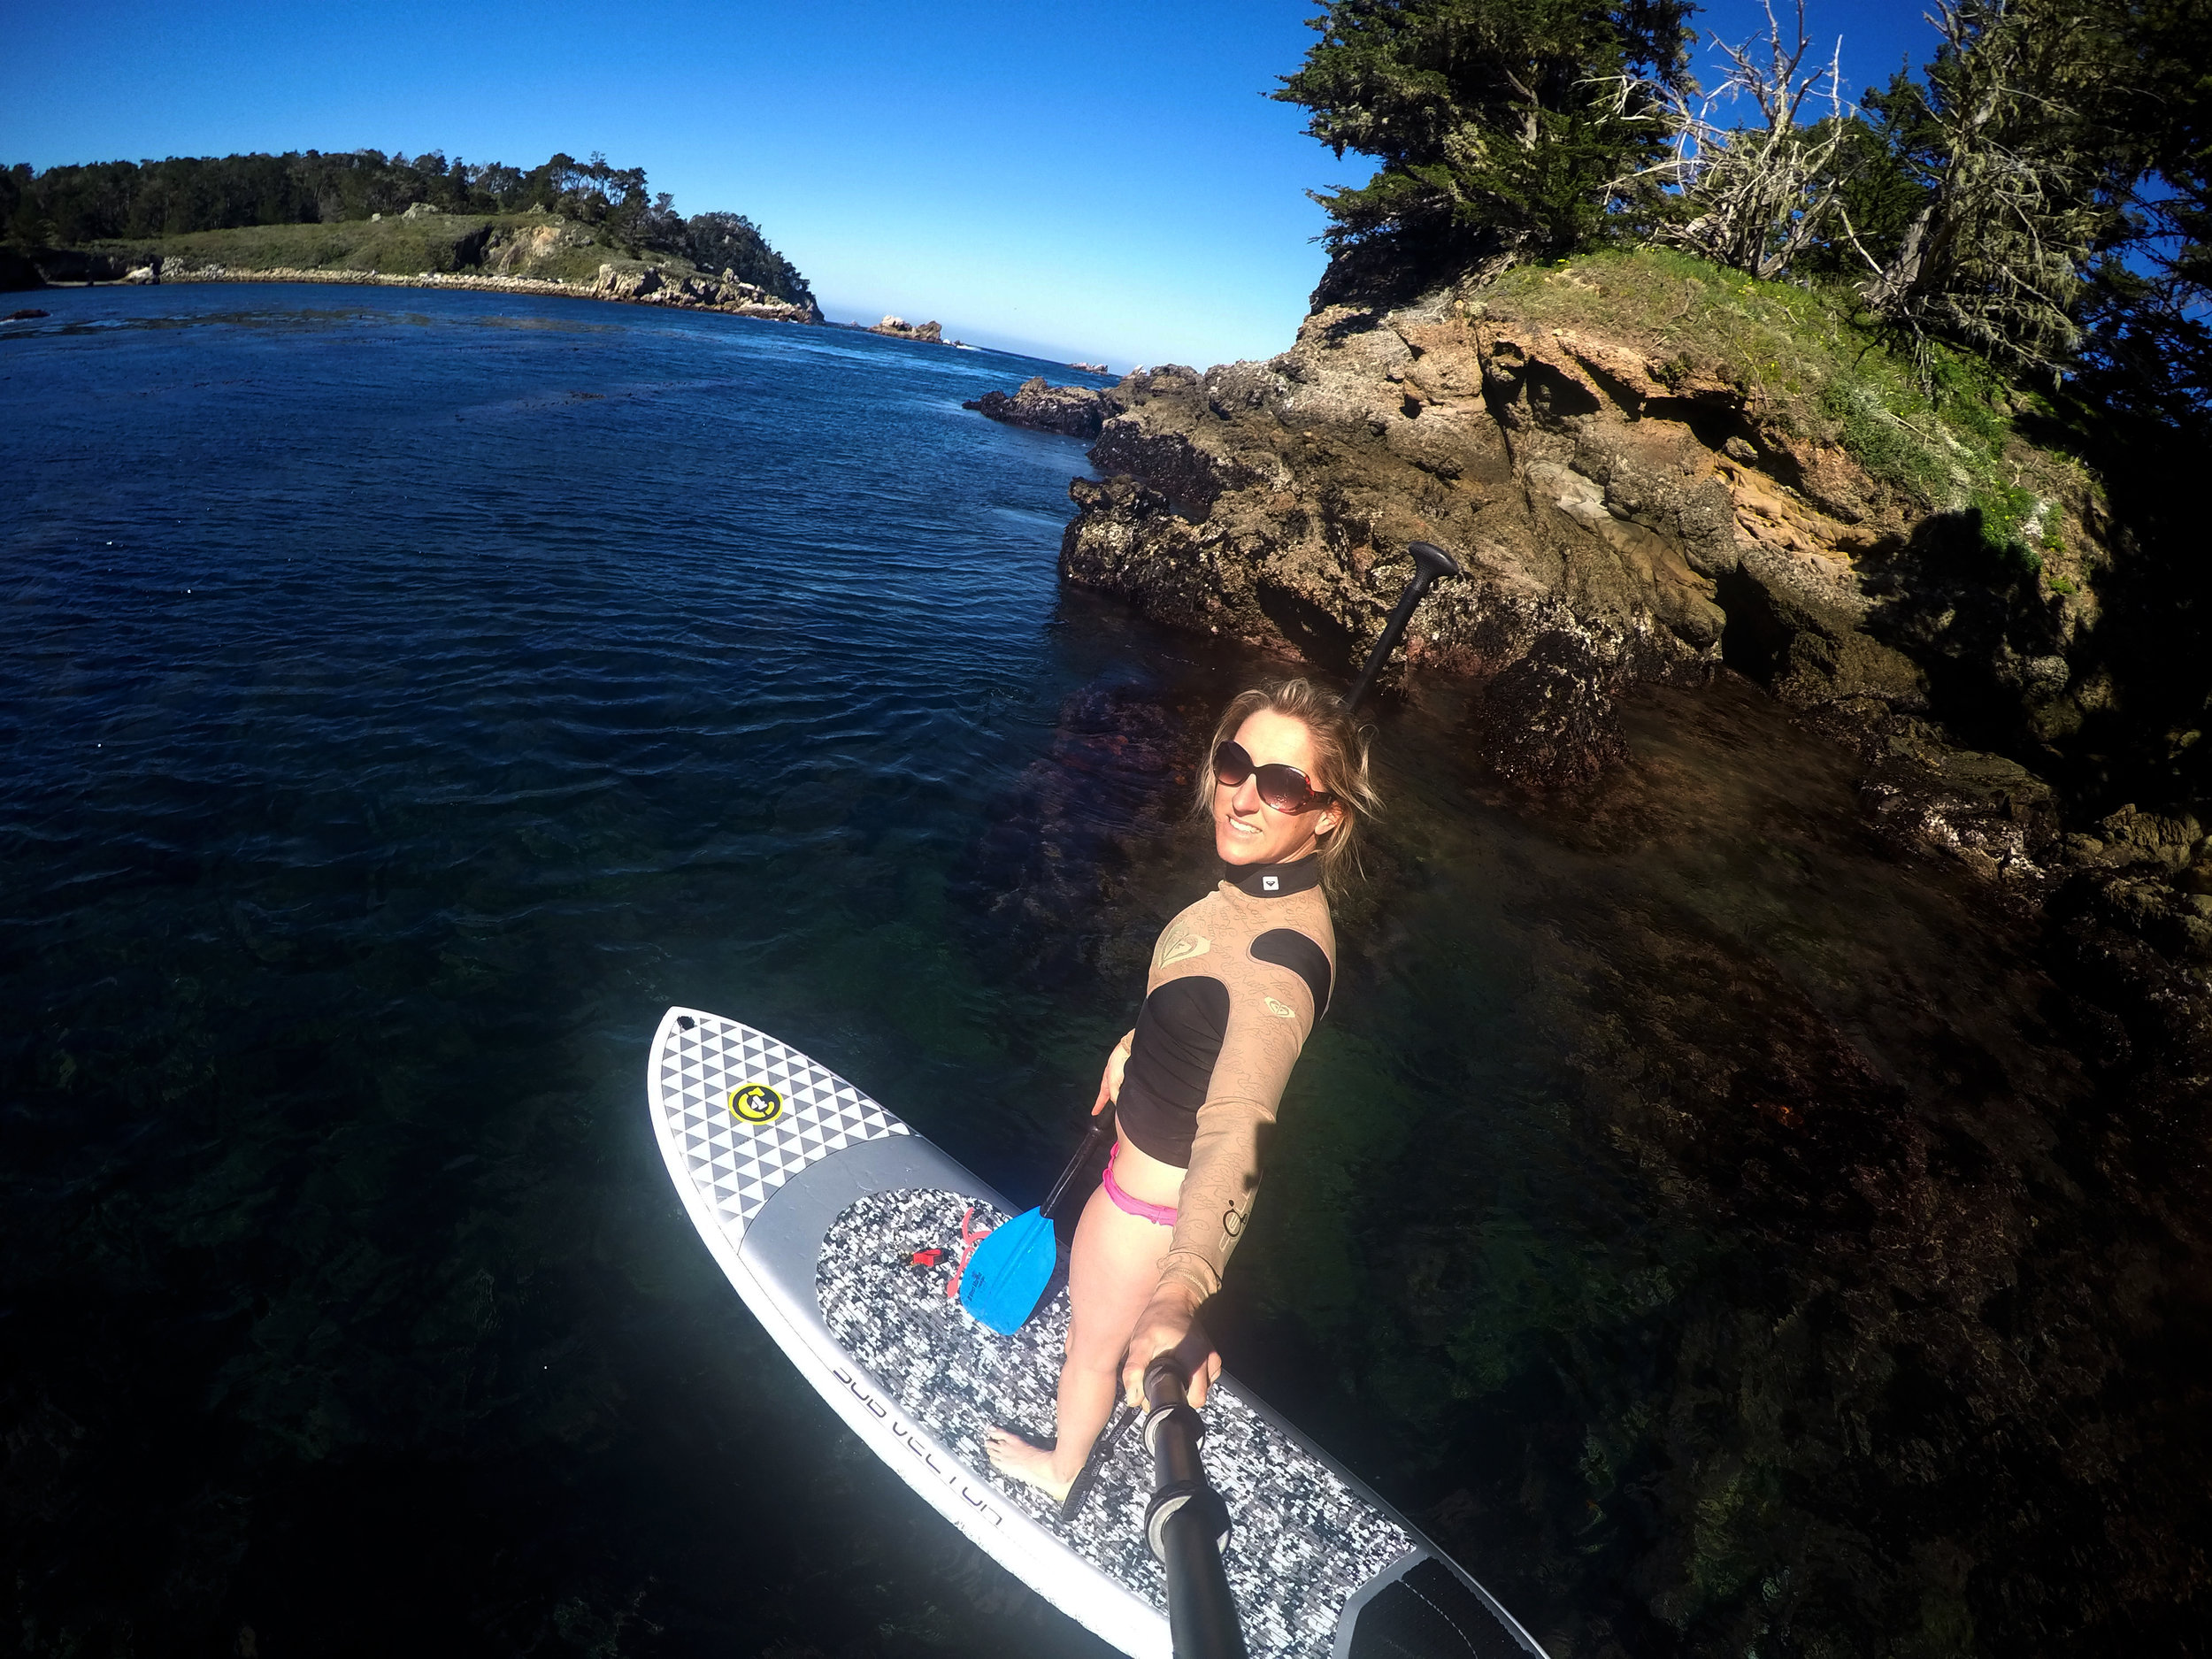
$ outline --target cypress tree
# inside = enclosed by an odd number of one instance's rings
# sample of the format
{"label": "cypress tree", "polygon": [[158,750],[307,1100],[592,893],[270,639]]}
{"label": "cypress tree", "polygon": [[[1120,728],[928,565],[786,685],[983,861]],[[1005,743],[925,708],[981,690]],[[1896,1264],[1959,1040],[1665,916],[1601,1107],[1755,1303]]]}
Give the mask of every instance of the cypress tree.
{"label": "cypress tree", "polygon": [[1350,150],[1382,163],[1367,184],[1314,195],[1329,215],[1328,242],[1339,255],[1356,247],[1425,275],[1490,256],[1537,257],[1563,254],[1603,242],[1656,199],[1656,187],[1641,175],[1665,153],[1664,95],[1687,88],[1686,0],[1335,0],[1313,25],[1322,37],[1273,96],[1311,111],[1308,131],[1340,156]]}

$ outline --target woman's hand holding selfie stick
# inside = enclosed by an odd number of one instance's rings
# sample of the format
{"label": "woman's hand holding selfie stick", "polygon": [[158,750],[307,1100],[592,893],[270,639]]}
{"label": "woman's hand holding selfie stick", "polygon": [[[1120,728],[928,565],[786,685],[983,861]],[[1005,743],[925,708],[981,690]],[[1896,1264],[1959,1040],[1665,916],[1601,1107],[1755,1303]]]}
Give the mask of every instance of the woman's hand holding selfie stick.
{"label": "woman's hand holding selfie stick", "polygon": [[1147,1540],[1165,1571],[1171,1635],[1175,1659],[1245,1659],[1247,1650],[1221,1557],[1231,1531],[1226,1505],[1206,1480],[1199,1453],[1205,1429],[1192,1400],[1187,1399],[1187,1374],[1171,1355],[1156,1358],[1143,1372],[1144,1438],[1154,1462],[1155,1492],[1146,1515]]}

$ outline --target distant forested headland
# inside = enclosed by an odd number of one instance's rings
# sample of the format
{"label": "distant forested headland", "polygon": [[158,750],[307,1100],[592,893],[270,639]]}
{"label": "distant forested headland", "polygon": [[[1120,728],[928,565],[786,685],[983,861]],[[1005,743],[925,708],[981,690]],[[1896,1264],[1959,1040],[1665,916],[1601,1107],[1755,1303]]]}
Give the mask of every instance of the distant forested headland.
{"label": "distant forested headland", "polygon": [[61,165],[37,172],[21,163],[0,173],[0,240],[23,262],[35,250],[164,244],[182,238],[261,227],[332,226],[391,219],[415,210],[490,218],[534,212],[556,217],[586,234],[573,239],[631,262],[662,256],[734,279],[810,312],[816,306],[808,281],[745,215],[722,211],[682,217],[667,192],[653,193],[643,168],[615,168],[599,153],[582,162],[560,152],[528,171],[500,162],[470,164],[432,150],[412,157],[366,150],[330,155],[314,150]]}

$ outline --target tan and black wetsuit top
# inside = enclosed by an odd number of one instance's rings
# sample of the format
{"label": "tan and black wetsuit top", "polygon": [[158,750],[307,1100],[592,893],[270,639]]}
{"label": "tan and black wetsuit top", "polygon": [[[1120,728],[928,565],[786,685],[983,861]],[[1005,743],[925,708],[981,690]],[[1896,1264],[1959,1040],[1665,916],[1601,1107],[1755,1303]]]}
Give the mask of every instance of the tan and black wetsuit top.
{"label": "tan and black wetsuit top", "polygon": [[1305,1041],[1327,1007],[1334,972],[1335,939],[1315,856],[1285,864],[1229,867],[1225,880],[1169,922],[1155,947],[1144,1002],[1117,1102],[1118,1122],[1133,1144],[1152,1158],[1187,1169],[1162,1279],[1179,1279],[1205,1297],[1213,1294],[1250,1212],[1259,1179],[1263,1134],[1274,1122],[1282,1091]]}

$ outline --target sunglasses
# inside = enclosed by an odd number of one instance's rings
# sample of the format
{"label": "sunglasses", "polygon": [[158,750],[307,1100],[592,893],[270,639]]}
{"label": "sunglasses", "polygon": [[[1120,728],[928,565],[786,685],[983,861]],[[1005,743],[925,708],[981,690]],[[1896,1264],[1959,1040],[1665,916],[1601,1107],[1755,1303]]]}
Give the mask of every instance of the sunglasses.
{"label": "sunglasses", "polygon": [[1304,772],[1281,762],[1256,765],[1248,753],[1238,743],[1233,741],[1218,744],[1212,759],[1217,783],[1235,789],[1249,777],[1256,780],[1258,795],[1264,803],[1285,814],[1299,815],[1335,800],[1331,793],[1314,788]]}

